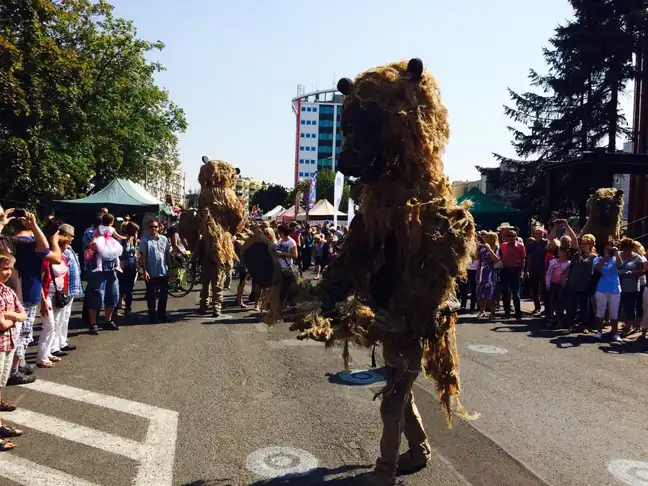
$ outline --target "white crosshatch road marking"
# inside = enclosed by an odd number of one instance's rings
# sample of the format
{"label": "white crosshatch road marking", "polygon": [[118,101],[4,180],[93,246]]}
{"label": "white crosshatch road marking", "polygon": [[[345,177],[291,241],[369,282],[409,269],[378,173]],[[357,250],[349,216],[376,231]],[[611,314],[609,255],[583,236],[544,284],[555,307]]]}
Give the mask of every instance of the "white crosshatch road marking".
{"label": "white crosshatch road marking", "polygon": [[[52,435],[126,457],[139,462],[138,472],[132,486],[172,486],[178,419],[178,412],[120,398],[47,381],[38,381],[21,387],[137,416],[150,420],[145,440],[141,442],[121,437],[32,411],[21,409],[3,415],[10,422],[25,426]],[[43,466],[11,454],[1,454],[0,459],[0,476],[25,485],[55,485],[92,486],[92,483]]]}

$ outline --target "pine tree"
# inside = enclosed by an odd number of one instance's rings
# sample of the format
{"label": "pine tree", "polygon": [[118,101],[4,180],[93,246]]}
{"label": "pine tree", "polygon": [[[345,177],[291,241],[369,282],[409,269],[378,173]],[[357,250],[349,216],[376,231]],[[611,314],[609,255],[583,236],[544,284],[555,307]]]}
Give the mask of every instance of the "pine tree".
{"label": "pine tree", "polygon": [[[517,158],[493,154],[505,170],[500,174],[500,187],[507,192],[519,195],[514,203],[517,207],[540,211],[544,197],[545,178],[541,169],[544,164],[574,158],[582,152],[602,147],[615,152],[618,138],[629,134],[626,120],[619,108],[619,100],[633,74],[632,56],[638,34],[639,14],[647,0],[570,0],[575,17],[565,24],[558,26],[543,53],[547,69],[545,75],[531,69],[529,76],[530,84],[536,90],[520,94],[508,89],[514,106],[504,106],[505,112],[517,125],[524,125],[524,129],[509,125],[513,138],[512,142]],[[562,197],[557,202],[562,209],[575,209],[589,189],[576,174],[564,174],[554,192]]]}

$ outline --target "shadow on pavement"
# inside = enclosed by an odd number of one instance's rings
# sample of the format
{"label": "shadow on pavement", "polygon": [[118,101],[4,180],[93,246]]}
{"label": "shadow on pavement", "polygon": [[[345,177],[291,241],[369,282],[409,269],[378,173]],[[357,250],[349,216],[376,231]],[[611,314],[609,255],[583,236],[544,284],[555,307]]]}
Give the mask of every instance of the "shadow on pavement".
{"label": "shadow on pavement", "polygon": [[603,345],[599,346],[599,349],[604,352],[610,354],[643,354],[648,355],[648,341],[628,341],[626,342],[611,342],[606,346]]}
{"label": "shadow on pavement", "polygon": [[207,317],[207,319],[201,323],[204,325],[225,325],[248,324],[257,324],[261,321],[256,317],[239,317],[231,315],[228,315],[228,313],[223,313],[220,317],[216,318],[211,317]]}
{"label": "shadow on pavement", "polygon": [[[288,475],[276,478],[261,480],[251,483],[244,483],[248,486],[286,486],[329,485],[336,486],[357,485],[359,480],[370,475],[372,472],[363,472],[352,477],[334,478],[329,477],[336,475],[347,473],[358,470],[363,470],[372,469],[374,465],[349,465],[336,468],[316,468],[305,474],[297,475]],[[244,484],[231,479],[211,479],[207,480],[199,480],[189,483],[184,484],[183,486],[236,486]]]}

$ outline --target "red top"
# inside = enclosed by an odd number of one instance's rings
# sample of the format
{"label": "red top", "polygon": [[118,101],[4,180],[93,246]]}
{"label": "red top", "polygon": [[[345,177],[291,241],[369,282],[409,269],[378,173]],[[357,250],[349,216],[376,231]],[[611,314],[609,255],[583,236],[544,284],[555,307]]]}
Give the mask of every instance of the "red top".
{"label": "red top", "polygon": [[502,263],[505,268],[522,268],[523,266],[526,255],[526,251],[524,245],[518,241],[516,241],[512,244],[508,241],[500,246],[500,251]]}
{"label": "red top", "polygon": [[[69,291],[69,269],[67,259],[63,254],[61,260],[61,264],[55,266],[65,265],[65,273],[62,275],[56,277],[57,289],[64,291]],[[51,286],[52,280],[52,272],[49,262],[43,261],[43,277],[42,286],[45,299],[48,295]]]}

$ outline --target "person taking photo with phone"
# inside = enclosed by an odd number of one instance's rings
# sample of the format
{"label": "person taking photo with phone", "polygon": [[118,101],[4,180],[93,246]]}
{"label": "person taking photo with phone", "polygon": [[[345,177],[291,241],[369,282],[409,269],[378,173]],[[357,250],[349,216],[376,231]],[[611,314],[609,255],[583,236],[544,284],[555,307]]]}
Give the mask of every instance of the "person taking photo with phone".
{"label": "person taking photo with phone", "polygon": [[598,339],[602,338],[605,325],[604,319],[607,311],[609,315],[610,323],[611,327],[610,334],[612,341],[622,341],[618,331],[618,319],[621,291],[621,286],[619,276],[619,270],[623,264],[617,248],[609,244],[605,246],[603,254],[594,260],[594,267],[595,271],[600,273],[600,277],[597,284],[595,295],[596,312],[597,332],[594,336]]}

